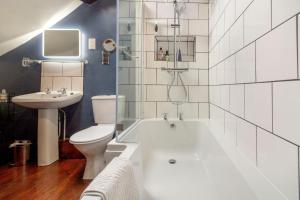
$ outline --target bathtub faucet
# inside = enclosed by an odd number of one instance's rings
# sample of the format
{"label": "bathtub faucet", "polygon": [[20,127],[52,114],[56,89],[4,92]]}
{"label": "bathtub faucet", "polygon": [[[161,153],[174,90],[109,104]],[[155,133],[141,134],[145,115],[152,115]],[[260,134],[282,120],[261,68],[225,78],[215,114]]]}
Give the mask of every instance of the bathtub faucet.
{"label": "bathtub faucet", "polygon": [[183,120],[183,113],[179,113],[179,120]]}
{"label": "bathtub faucet", "polygon": [[163,113],[163,118],[164,120],[168,120],[167,114],[168,115],[167,113]]}

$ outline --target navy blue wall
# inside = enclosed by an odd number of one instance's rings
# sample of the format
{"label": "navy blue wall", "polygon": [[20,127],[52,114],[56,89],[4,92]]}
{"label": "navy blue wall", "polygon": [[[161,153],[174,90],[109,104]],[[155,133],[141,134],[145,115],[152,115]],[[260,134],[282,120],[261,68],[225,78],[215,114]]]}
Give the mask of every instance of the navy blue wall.
{"label": "navy blue wall", "polygon": [[[103,0],[91,5],[83,4],[52,28],[79,28],[83,34],[83,55],[89,62],[84,69],[84,95],[83,99],[79,104],[66,108],[68,115],[68,119],[67,132],[69,136],[75,132],[94,125],[91,101],[90,98],[95,95],[110,94],[115,94],[116,70],[116,61],[115,54],[111,54],[111,65],[101,65],[101,43],[108,38],[116,38],[116,0]],[[33,59],[46,59],[42,57],[42,36],[39,35],[28,42],[4,55],[0,57],[0,89],[4,88],[17,95],[40,91],[40,80],[41,70],[39,65],[28,68],[21,67],[21,63],[22,57],[29,57]],[[17,108],[18,112],[13,126],[7,123],[7,127],[0,133],[0,144],[2,136],[2,143],[4,137],[11,139],[30,139],[36,142],[37,116],[36,112],[28,109]],[[87,50],[87,40],[89,37],[96,38],[97,44],[97,50]],[[17,127],[17,130],[13,129]]]}

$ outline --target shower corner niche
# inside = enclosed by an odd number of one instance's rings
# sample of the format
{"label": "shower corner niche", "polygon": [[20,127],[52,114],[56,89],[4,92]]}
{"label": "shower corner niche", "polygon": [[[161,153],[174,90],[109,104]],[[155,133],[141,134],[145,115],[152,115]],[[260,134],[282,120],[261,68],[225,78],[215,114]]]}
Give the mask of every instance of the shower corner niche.
{"label": "shower corner niche", "polygon": [[[173,61],[174,59],[174,48],[175,48],[174,44],[175,44],[174,40],[174,36],[155,36],[155,41],[154,39],[155,45],[154,61]],[[196,60],[196,37],[194,36],[177,36],[176,38],[177,52],[178,52],[180,48],[182,60],[181,62],[195,62]],[[168,52],[168,58],[165,57]]]}

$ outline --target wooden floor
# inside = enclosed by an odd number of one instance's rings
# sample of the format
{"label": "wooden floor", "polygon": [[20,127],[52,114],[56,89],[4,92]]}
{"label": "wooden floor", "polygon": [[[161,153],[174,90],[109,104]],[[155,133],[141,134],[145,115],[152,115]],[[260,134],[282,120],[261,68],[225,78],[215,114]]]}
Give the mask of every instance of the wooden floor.
{"label": "wooden floor", "polygon": [[33,164],[22,167],[12,167],[6,166],[0,167],[0,199],[7,200],[78,200],[81,193],[90,181],[82,180],[83,170],[84,172],[85,161],[80,159],[70,159],[68,160],[62,160],[45,167],[38,167]]}

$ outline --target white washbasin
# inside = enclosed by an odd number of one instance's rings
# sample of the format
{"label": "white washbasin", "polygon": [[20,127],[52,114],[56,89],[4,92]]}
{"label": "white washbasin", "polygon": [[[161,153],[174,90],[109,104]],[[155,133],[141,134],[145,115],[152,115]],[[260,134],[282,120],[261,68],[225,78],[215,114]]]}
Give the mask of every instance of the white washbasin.
{"label": "white washbasin", "polygon": [[12,102],[16,104],[27,108],[40,109],[56,109],[65,107],[69,106],[78,102],[82,99],[83,95],[82,92],[73,91],[69,91],[65,94],[61,94],[56,92],[52,92],[49,94],[44,93],[46,92],[40,92],[27,94],[14,97],[13,96]]}

